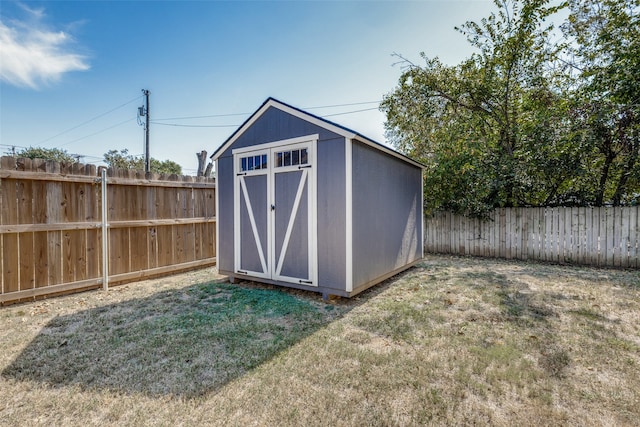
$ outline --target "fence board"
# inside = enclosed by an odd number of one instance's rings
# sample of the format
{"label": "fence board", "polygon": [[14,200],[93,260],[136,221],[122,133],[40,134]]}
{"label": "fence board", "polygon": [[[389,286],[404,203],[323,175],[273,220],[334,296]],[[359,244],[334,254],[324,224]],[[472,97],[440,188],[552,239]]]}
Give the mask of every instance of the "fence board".
{"label": "fence board", "polygon": [[530,221],[528,226],[529,228],[529,248],[527,254],[528,258],[537,259],[536,255],[537,248],[538,228],[538,213],[539,209],[535,208],[533,209],[527,209],[527,212],[529,212],[529,219]]}
{"label": "fence board", "polygon": [[[553,221],[555,225],[554,236],[555,247],[554,248],[554,260],[560,263],[564,262],[565,226],[565,214],[564,210],[561,211],[556,208],[552,212]],[[562,216],[555,216],[559,214]]]}
{"label": "fence board", "polygon": [[585,212],[585,245],[581,261],[583,264],[587,264],[591,263],[593,259],[592,255],[593,243],[593,221],[592,223],[593,214],[592,216],[593,209],[589,207],[584,208]]}
{"label": "fence board", "polygon": [[629,263],[629,267],[633,268],[637,268],[640,266],[638,263],[639,246],[640,234],[638,228],[638,215],[640,207],[635,208],[637,209],[630,209],[630,218],[629,247],[630,251],[629,256],[630,260]]}
{"label": "fence board", "polygon": [[520,208],[522,229],[521,232],[522,239],[521,241],[520,254],[519,258],[524,260],[528,259],[528,241],[529,235],[528,230],[530,222],[530,213],[526,209]]}
{"label": "fence board", "polygon": [[621,213],[621,228],[620,232],[621,240],[621,258],[620,265],[623,267],[629,267],[629,245],[630,247],[629,237],[630,231],[629,210],[622,210]]}
{"label": "fence board", "polygon": [[475,231],[476,226],[475,219],[468,219],[467,222],[468,225],[466,231],[466,238],[467,244],[469,248],[469,253],[476,253],[476,237],[477,235]]}
{"label": "fence board", "polygon": [[478,220],[474,223],[475,231],[476,229],[475,235],[477,247],[476,253],[478,253],[482,256],[489,251],[488,242],[488,228],[484,226],[485,221]]}
{"label": "fence board", "polygon": [[63,231],[62,234],[62,257],[63,261],[62,274],[62,283],[69,283],[75,281],[75,270],[76,266],[74,260],[72,259],[74,250],[72,242],[72,231]]}
{"label": "fence board", "polygon": [[446,222],[446,214],[441,216],[438,220],[438,224],[435,230],[437,234],[436,241],[437,246],[438,244],[438,251],[441,253],[445,253],[444,246],[444,236],[447,229]]}
{"label": "fence board", "polygon": [[196,260],[202,260],[205,256],[205,249],[204,244],[205,246],[204,238],[206,231],[204,228],[204,224],[194,224],[194,235],[195,245],[194,243],[195,256],[194,254]]}
{"label": "fence board", "polygon": [[18,242],[18,235],[12,234],[3,236],[3,283],[4,293],[17,291],[20,289],[19,278]]}
{"label": "fence board", "polygon": [[578,247],[576,253],[577,251],[577,263],[581,264],[585,264],[585,255],[586,233],[586,216],[584,207],[579,207],[581,208],[576,208],[576,214],[577,220],[576,227],[577,243]]}
{"label": "fence board", "polygon": [[474,219],[473,224],[473,243],[474,253],[481,253],[481,240],[482,236],[481,233],[480,220],[476,219]]}
{"label": "fence board", "polygon": [[87,273],[87,241],[86,230],[77,230],[71,232],[72,256],[72,260],[75,264],[74,273],[74,281],[82,281],[88,278]]}
{"label": "fence board", "polygon": [[473,253],[480,253],[480,240],[482,237],[482,231],[479,226],[479,223],[477,219],[473,219],[473,226],[471,234],[471,239],[473,251]]}
{"label": "fence board", "polygon": [[138,271],[145,270],[149,268],[147,260],[149,251],[148,246],[148,236],[149,232],[147,227],[136,227],[134,228],[129,228],[130,248],[131,248],[130,263],[130,271]]}
{"label": "fence board", "polygon": [[158,246],[157,227],[149,227],[149,257],[148,262],[150,270],[151,269],[159,267],[158,254]]}
{"label": "fence board", "polygon": [[96,229],[86,230],[86,256],[87,274],[87,278],[90,279],[101,277],[101,232]]}
{"label": "fence board", "polygon": [[172,227],[173,236],[174,244],[174,250],[175,262],[180,263],[184,263],[186,258],[185,247],[185,227],[181,225],[177,225]]}
{"label": "fence board", "polygon": [[46,187],[47,211],[46,215],[47,223],[58,223],[63,222],[63,216],[61,208],[62,204],[62,190],[60,182],[47,182]]}
{"label": "fence board", "polygon": [[173,264],[173,248],[174,250],[173,234],[172,230],[173,226],[164,226],[160,227],[157,227],[158,259],[158,267],[162,267]]}
{"label": "fence board", "polygon": [[[445,253],[450,253],[449,242],[447,238],[446,240],[446,235],[444,231],[443,231],[442,240],[442,251]],[[448,230],[450,226],[450,220],[451,216],[448,212],[444,219],[444,223],[445,222],[443,230],[444,230]]]}
{"label": "fence board", "polygon": [[615,258],[615,249],[614,245],[615,239],[615,231],[614,229],[615,219],[613,211],[611,208],[605,207],[605,213],[607,234],[606,247],[605,246],[606,254],[606,265],[614,265]]}
{"label": "fence board", "polygon": [[546,261],[558,261],[554,255],[557,251],[556,245],[556,241],[554,238],[554,225],[552,213],[553,213],[553,209],[545,209],[544,212],[545,223],[544,224],[544,239],[545,243],[544,246],[545,254],[543,259]]}
{"label": "fence board", "polygon": [[33,206],[33,224],[43,224],[47,223],[47,214],[48,196],[46,190],[46,183],[41,181],[32,181],[32,196],[34,201]]}
{"label": "fence board", "polygon": [[598,239],[598,266],[606,265],[606,237],[607,233],[606,216],[606,209],[603,207],[598,207],[593,210],[597,211],[598,221],[598,228],[599,232]]}
{"label": "fence board", "polygon": [[455,243],[456,245],[454,249],[454,253],[465,253],[464,244],[464,222],[462,217],[458,216],[456,218],[457,231],[457,235],[455,238]]}
{"label": "fence board", "polygon": [[444,241],[443,236],[445,232],[446,228],[445,219],[446,221],[446,215],[443,215],[445,216],[441,216],[438,220],[438,224],[439,223],[435,230],[438,234],[436,239],[436,243],[438,246],[438,250],[440,253],[444,253],[443,242]]}
{"label": "fence board", "polygon": [[459,222],[457,217],[452,215],[451,218],[451,225],[450,229],[452,230],[448,237],[449,240],[450,252],[454,252],[456,247],[457,247],[457,240],[459,236],[458,226]]}
{"label": "fence board", "polygon": [[34,222],[33,213],[33,194],[32,183],[29,181],[25,181],[21,180],[16,183],[17,197],[17,219],[19,224],[30,224]]}
{"label": "fence board", "polygon": [[478,240],[480,247],[479,253],[483,255],[480,256],[487,256],[488,248],[487,235],[488,231],[486,223],[486,221],[479,221],[479,237],[478,235],[479,240]]}
{"label": "fence board", "polygon": [[523,259],[522,250],[523,245],[525,241],[526,235],[524,231],[524,222],[525,214],[522,208],[516,208],[516,229],[514,233],[512,230],[512,237],[514,240],[516,251],[515,257],[518,259]]}
{"label": "fence board", "polygon": [[19,270],[19,289],[22,290],[31,289],[34,287],[35,279],[34,275],[36,271],[34,267],[36,262],[33,258],[34,252],[33,233],[23,233],[18,236],[18,248]]}
{"label": "fence board", "polygon": [[460,230],[461,254],[468,254],[470,250],[469,246],[468,233],[468,229],[467,218],[463,217],[460,220],[461,227]]}
{"label": "fence board", "polygon": [[185,230],[185,253],[186,257],[184,262],[188,262],[188,261],[197,259],[196,256],[196,245],[195,228],[195,224],[187,224],[183,226]]}
{"label": "fence board", "polygon": [[17,196],[16,197],[17,189],[17,184],[15,180],[7,180],[3,182],[2,189],[2,222],[3,225],[14,224],[18,224],[18,219]]}
{"label": "fence board", "polygon": [[563,210],[565,215],[564,221],[560,221],[564,229],[564,237],[562,238],[563,242],[562,261],[564,263],[572,263],[571,255],[573,250],[572,227],[573,218],[572,213],[572,208],[568,208]]}
{"label": "fence board", "polygon": [[62,268],[63,264],[62,255],[62,231],[53,231],[47,233],[48,241],[49,267],[49,286],[64,283],[62,279]]}
{"label": "fence board", "polygon": [[129,271],[130,250],[129,243],[129,231],[128,227],[123,229],[111,229],[109,232],[109,249],[111,253],[109,268],[109,274],[117,275]]}
{"label": "fence board", "polygon": [[504,258],[506,255],[506,238],[505,234],[506,222],[506,212],[504,208],[500,208],[498,211],[499,219],[499,227],[498,231],[499,235],[499,256]]}
{"label": "fence board", "polygon": [[[518,226],[518,220],[516,216],[516,209],[505,209],[506,213],[505,217],[505,221],[509,230],[513,230],[515,231]],[[514,233],[507,233],[505,230],[505,240],[507,244],[507,259],[515,258],[516,248],[513,239]]]}
{"label": "fence board", "polygon": [[640,267],[640,206],[631,207],[515,208],[499,208],[491,212],[486,222],[442,212],[425,219],[425,251],[470,255],[539,260],[565,263],[636,268]]}
{"label": "fence board", "polygon": [[544,237],[545,229],[544,231],[545,223],[545,208],[536,208],[537,212],[537,220],[536,231],[537,235],[536,250],[536,259],[540,259],[540,260],[544,259]]}
{"label": "fence board", "polygon": [[545,208],[537,208],[538,222],[537,226],[538,240],[537,255],[537,259],[541,260],[545,259],[545,227]]}
{"label": "fence board", "polygon": [[33,239],[34,245],[33,250],[35,265],[35,287],[46,287],[49,283],[48,271],[49,267],[49,261],[48,246],[47,232],[33,232]]}

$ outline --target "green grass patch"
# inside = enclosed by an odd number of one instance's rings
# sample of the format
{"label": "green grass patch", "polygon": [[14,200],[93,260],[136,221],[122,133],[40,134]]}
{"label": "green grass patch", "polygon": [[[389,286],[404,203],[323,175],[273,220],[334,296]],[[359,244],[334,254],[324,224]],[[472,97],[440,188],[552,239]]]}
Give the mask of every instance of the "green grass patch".
{"label": "green grass patch", "polygon": [[5,377],[43,381],[56,386],[75,384],[85,388],[105,387],[122,392],[136,392],[190,396],[201,395],[250,370],[324,325],[333,318],[333,310],[283,291],[221,284],[201,284],[179,291],[164,292],[148,298],[54,318],[3,373]]}

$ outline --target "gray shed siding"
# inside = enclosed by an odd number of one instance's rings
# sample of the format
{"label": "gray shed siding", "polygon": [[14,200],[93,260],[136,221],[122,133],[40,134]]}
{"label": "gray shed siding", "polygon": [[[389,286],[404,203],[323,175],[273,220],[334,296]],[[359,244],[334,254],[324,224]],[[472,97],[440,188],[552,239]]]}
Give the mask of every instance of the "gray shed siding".
{"label": "gray shed siding", "polygon": [[219,271],[234,272],[234,266],[234,194],[233,157],[225,156],[217,159],[216,172],[216,180],[218,196],[217,211],[218,233],[217,237],[218,243],[217,263]]}
{"label": "gray shed siding", "polygon": [[318,134],[319,138],[317,145],[317,212],[318,239],[317,243],[318,265],[318,287],[344,290],[346,249],[345,230],[346,209],[345,204],[345,150],[343,137],[271,106],[228,148],[218,157],[217,162],[219,242],[219,250],[217,257],[219,271],[226,273],[234,272],[234,202],[233,149],[309,135]]}
{"label": "gray shed siding", "polygon": [[371,283],[422,258],[422,173],[421,169],[354,140],[352,154],[353,195],[352,200],[353,290]]}
{"label": "gray shed siding", "polygon": [[325,141],[319,141],[317,147],[318,166],[317,175],[317,215],[318,237],[317,253],[318,257],[318,283],[320,287],[344,290],[346,279],[346,201],[345,160],[345,139],[340,137]]}
{"label": "gray shed siding", "polygon": [[241,148],[276,141],[315,134],[319,134],[320,141],[342,138],[341,136],[273,107],[269,107],[263,115],[256,120],[220,157],[232,157],[232,149]]}

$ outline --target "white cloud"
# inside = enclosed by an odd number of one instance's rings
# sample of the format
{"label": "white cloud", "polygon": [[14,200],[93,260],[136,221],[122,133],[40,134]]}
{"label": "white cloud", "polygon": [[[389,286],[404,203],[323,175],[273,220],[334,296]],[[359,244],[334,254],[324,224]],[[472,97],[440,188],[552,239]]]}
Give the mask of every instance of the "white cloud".
{"label": "white cloud", "polygon": [[33,18],[28,22],[12,21],[8,24],[0,21],[0,80],[16,86],[36,88],[42,85],[59,80],[63,74],[72,71],[82,71],[90,68],[86,57],[72,51],[71,46],[73,39],[63,31],[52,31],[41,23],[44,14],[42,10],[33,10],[23,7]]}

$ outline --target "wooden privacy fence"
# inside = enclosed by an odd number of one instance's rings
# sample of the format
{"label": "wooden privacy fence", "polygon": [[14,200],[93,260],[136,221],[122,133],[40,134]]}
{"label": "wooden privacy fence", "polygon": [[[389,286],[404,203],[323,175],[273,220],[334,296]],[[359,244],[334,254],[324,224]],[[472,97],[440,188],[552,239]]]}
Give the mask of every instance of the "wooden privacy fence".
{"label": "wooden privacy fence", "polygon": [[513,208],[495,209],[488,220],[484,221],[444,212],[425,218],[425,252],[446,253],[465,255],[525,259],[602,266],[640,268],[640,206],[630,207],[607,207]]}
{"label": "wooden privacy fence", "polygon": [[[104,174],[94,165],[64,164],[48,161],[1,157],[0,162],[0,304],[9,301],[134,280],[199,267],[214,265],[216,261],[215,244],[215,184],[213,179],[152,174],[137,171],[108,169]],[[103,229],[108,231],[107,249],[103,250]],[[106,176],[106,185],[102,180],[101,175]]]}

